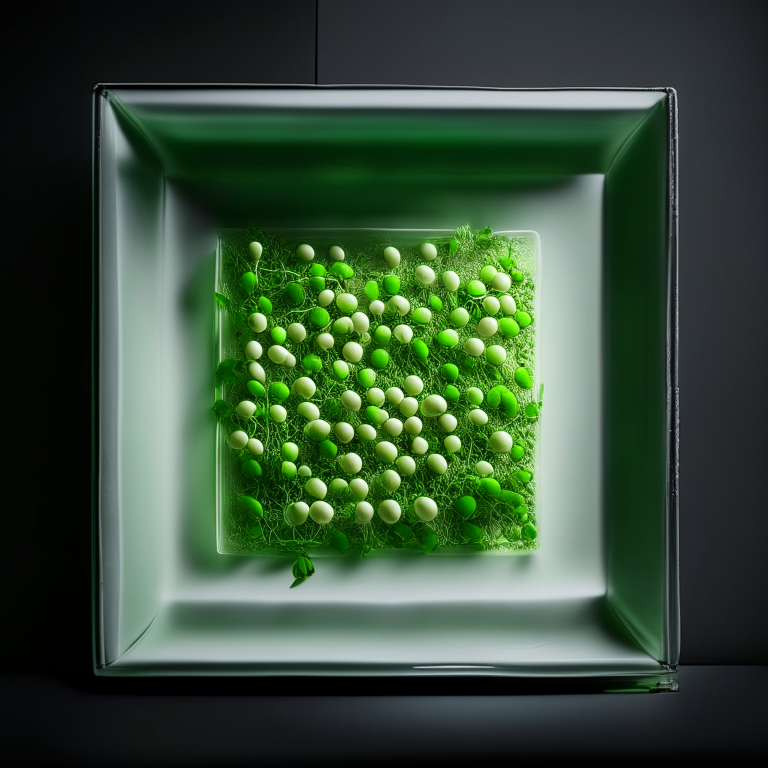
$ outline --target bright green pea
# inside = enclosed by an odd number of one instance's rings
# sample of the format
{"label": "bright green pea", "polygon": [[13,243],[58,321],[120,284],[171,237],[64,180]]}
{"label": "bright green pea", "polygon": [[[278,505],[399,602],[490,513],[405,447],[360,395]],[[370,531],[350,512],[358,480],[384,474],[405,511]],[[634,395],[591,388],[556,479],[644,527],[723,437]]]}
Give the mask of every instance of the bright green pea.
{"label": "bright green pea", "polygon": [[472,543],[479,543],[483,541],[484,535],[482,529],[475,525],[470,523],[463,523],[460,528],[462,535]]}
{"label": "bright green pea", "polygon": [[349,279],[354,276],[354,272],[347,262],[335,262],[331,266],[329,270],[330,273],[342,279]]}
{"label": "bright green pea", "polygon": [[455,386],[448,384],[443,391],[443,396],[448,403],[454,404],[458,402],[460,398],[460,394],[458,389]]}
{"label": "bright green pea", "polygon": [[330,321],[329,313],[323,307],[314,307],[310,313],[310,322],[317,328],[322,328],[328,325]]}
{"label": "bright green pea", "polygon": [[530,325],[532,321],[532,319],[528,313],[523,311],[519,311],[513,316],[521,328],[524,328]]}
{"label": "bright green pea", "polygon": [[493,266],[488,264],[481,269],[480,274],[480,280],[486,285],[490,284],[497,273],[497,269]]}
{"label": "bright green pea", "polygon": [[521,495],[509,490],[502,490],[499,495],[499,500],[516,508],[522,505],[524,500]]}
{"label": "bright green pea", "polygon": [[515,515],[520,522],[525,522],[528,518],[528,508],[526,505],[522,505],[515,509]]}
{"label": "bright green pea", "polygon": [[365,414],[366,418],[370,423],[378,425],[382,424],[386,420],[388,416],[387,412],[377,406],[368,406],[365,410]]}
{"label": "bright green pea", "polygon": [[513,319],[509,317],[505,317],[498,321],[498,327],[500,332],[507,338],[511,338],[517,335],[520,330],[518,323]]}
{"label": "bright green pea", "polygon": [[471,387],[466,390],[466,396],[469,403],[474,406],[479,406],[482,404],[484,397],[482,390],[476,387]]}
{"label": "bright green pea", "polygon": [[472,496],[466,495],[455,500],[453,504],[455,511],[463,518],[467,519],[473,515],[477,507],[477,502]]}
{"label": "bright green pea", "polygon": [[250,295],[254,290],[256,286],[257,281],[255,273],[249,271],[242,275],[239,282],[241,286],[246,293]]}
{"label": "bright green pea", "polygon": [[271,329],[271,336],[275,343],[282,345],[285,341],[287,337],[287,334],[285,329],[279,326],[277,326]]}
{"label": "bright green pea", "polygon": [[336,445],[331,441],[326,439],[321,442],[319,446],[319,451],[322,457],[329,459],[334,459],[337,453],[338,449]]}
{"label": "bright green pea", "polygon": [[429,302],[430,306],[434,311],[439,312],[443,310],[443,303],[439,296],[432,294],[429,298]]}
{"label": "bright green pea", "polygon": [[498,481],[493,478],[486,477],[478,480],[478,487],[483,493],[493,498],[499,498],[501,491]]}
{"label": "bright green pea", "polygon": [[318,293],[325,289],[326,282],[324,277],[310,277],[309,282],[310,287],[314,292]]}
{"label": "bright green pea", "polygon": [[371,365],[375,368],[380,369],[384,369],[389,362],[390,357],[388,352],[383,349],[375,349],[371,355]]}
{"label": "bright green pea", "polygon": [[462,307],[458,307],[452,311],[449,317],[450,323],[455,327],[464,327],[469,322],[470,316],[468,311]]}
{"label": "bright green pea", "polygon": [[325,266],[319,263],[313,263],[309,271],[309,275],[312,277],[324,277],[326,274],[326,270]]}
{"label": "bright green pea", "polygon": [[456,365],[451,363],[447,363],[442,365],[440,371],[442,378],[446,381],[452,384],[456,382],[459,376],[459,371]]}
{"label": "bright green pea", "polygon": [[369,300],[373,301],[379,298],[380,293],[378,283],[373,280],[369,280],[364,287],[364,291]]}
{"label": "bright green pea", "polygon": [[485,357],[489,364],[499,367],[506,361],[506,350],[499,345],[491,345],[485,349]]}
{"label": "bright green pea", "polygon": [[531,523],[526,523],[523,528],[523,535],[527,538],[531,540],[536,540],[538,533],[536,527]]}
{"label": "bright green pea", "polygon": [[344,336],[349,334],[353,329],[353,325],[349,317],[344,316],[335,320],[332,327],[332,333],[336,336]]}
{"label": "bright green pea", "polygon": [[438,342],[441,346],[449,348],[455,347],[459,341],[459,337],[455,330],[451,329],[445,329],[438,334],[437,339]]}
{"label": "bright green pea", "polygon": [[504,255],[499,257],[499,262],[505,270],[509,270],[513,264],[513,260],[508,255]]}
{"label": "bright green pea", "polygon": [[416,339],[412,344],[413,351],[416,357],[422,362],[426,362],[429,352],[428,348],[424,341],[420,339]]}
{"label": "bright green pea", "polygon": [[501,397],[501,405],[505,415],[508,418],[513,418],[519,413],[519,404],[517,398],[511,391],[504,387]]}
{"label": "bright green pea", "polygon": [[283,402],[290,396],[290,391],[287,385],[282,382],[274,382],[269,385],[269,397],[279,403]]}
{"label": "bright green pea", "polygon": [[411,316],[412,320],[418,324],[422,325],[426,325],[430,323],[432,319],[432,313],[428,308],[424,307],[420,307],[413,312]]}
{"label": "bright green pea", "polygon": [[367,389],[374,385],[376,378],[376,372],[370,368],[366,368],[359,371],[356,377],[359,384]]}
{"label": "bright green pea", "polygon": [[297,474],[297,470],[296,466],[293,462],[289,461],[283,461],[281,465],[281,473],[284,477],[289,478],[294,478]]}
{"label": "bright green pea", "polygon": [[479,297],[485,295],[487,292],[485,285],[479,280],[470,281],[467,285],[467,291],[469,295],[475,297]]}
{"label": "bright green pea", "polygon": [[524,447],[516,444],[512,446],[510,453],[513,460],[518,461],[522,459],[525,453]]}
{"label": "bright green pea", "polygon": [[349,541],[347,536],[342,531],[334,530],[328,534],[328,542],[331,547],[343,555],[348,550],[349,546]]}
{"label": "bright green pea", "polygon": [[401,285],[401,281],[399,277],[394,275],[389,275],[383,279],[383,287],[385,292],[390,295],[395,295],[399,293]]}
{"label": "bright green pea", "polygon": [[511,272],[510,278],[511,277],[513,282],[518,283],[522,283],[524,279],[523,273],[517,270]]}
{"label": "bright green pea", "polygon": [[255,460],[247,460],[241,464],[241,470],[242,474],[249,478],[254,478],[262,476],[262,469],[259,463]]}
{"label": "bright green pea", "polygon": [[261,296],[257,303],[260,309],[263,314],[267,315],[271,314],[273,310],[273,306],[271,301],[265,296]]}
{"label": "bright green pea", "polygon": [[285,291],[290,301],[297,306],[303,302],[305,298],[305,293],[303,288],[299,283],[292,282],[287,285]]}
{"label": "bright green pea", "polygon": [[381,325],[376,328],[374,332],[374,340],[379,344],[386,344],[390,341],[392,333],[391,329],[385,325]]}
{"label": "bright green pea", "polygon": [[529,403],[525,408],[525,415],[527,418],[536,419],[539,415],[539,409],[536,403]]}
{"label": "bright green pea", "polygon": [[238,500],[239,506],[249,514],[251,518],[256,519],[263,517],[263,508],[260,502],[249,496],[241,496]]}
{"label": "bright green pea", "polygon": [[487,398],[487,403],[490,408],[497,408],[501,403],[501,397],[506,388],[501,385],[497,385],[491,389],[488,393]]}
{"label": "bright green pea", "polygon": [[265,393],[265,389],[263,385],[259,382],[255,380],[249,380],[246,385],[249,392],[252,396],[257,398],[262,397]]}
{"label": "bright green pea", "polygon": [[514,380],[520,387],[527,390],[533,388],[533,381],[530,373],[527,369],[520,367],[514,371]]}
{"label": "bright green pea", "polygon": [[530,482],[533,476],[531,472],[526,470],[519,470],[515,473],[517,478],[526,484]]}
{"label": "bright green pea", "polygon": [[302,366],[306,372],[319,372],[323,367],[322,360],[317,355],[309,354],[302,359]]}
{"label": "bright green pea", "polygon": [[349,376],[350,373],[348,364],[344,361],[340,360],[336,360],[333,364],[333,372],[337,379],[341,381],[346,380]]}
{"label": "bright green pea", "polygon": [[291,442],[285,442],[281,447],[281,455],[284,460],[291,462],[295,462],[298,456],[299,451],[298,447],[295,443]]}

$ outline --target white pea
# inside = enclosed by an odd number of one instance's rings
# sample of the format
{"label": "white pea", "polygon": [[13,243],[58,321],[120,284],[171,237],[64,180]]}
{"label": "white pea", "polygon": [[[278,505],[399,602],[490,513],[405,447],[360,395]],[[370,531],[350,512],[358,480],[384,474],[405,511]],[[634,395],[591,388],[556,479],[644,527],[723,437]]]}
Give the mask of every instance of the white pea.
{"label": "white pea", "polygon": [[404,390],[410,395],[414,396],[420,394],[424,388],[423,382],[419,376],[413,375],[409,375],[404,381],[403,386]]}
{"label": "white pea", "polygon": [[505,292],[509,290],[511,286],[511,278],[507,273],[498,272],[494,277],[490,286],[495,290],[501,292]]}
{"label": "white pea", "polygon": [[489,462],[485,461],[479,461],[475,466],[475,471],[482,477],[491,475],[494,471],[493,466]]}
{"label": "white pea", "polygon": [[316,393],[316,386],[313,380],[308,377],[304,376],[295,380],[292,387],[293,391],[304,400],[310,399]]}
{"label": "white pea", "polygon": [[318,419],[320,414],[318,408],[315,404],[307,402],[301,402],[297,407],[297,413],[309,421],[312,421]]}
{"label": "white pea", "polygon": [[478,335],[482,338],[488,338],[494,335],[498,330],[498,323],[494,317],[483,317],[477,324],[476,328]]}
{"label": "white pea", "polygon": [[336,298],[336,305],[340,311],[349,313],[357,309],[358,303],[357,299],[352,293],[341,293]]}
{"label": "white pea", "polygon": [[307,423],[304,428],[304,434],[317,442],[324,440],[329,434],[331,430],[330,424],[326,421],[321,419],[316,419]]}
{"label": "white pea", "polygon": [[397,490],[401,483],[401,477],[396,471],[390,469],[386,470],[380,475],[379,479],[381,483],[388,491],[393,492]]}
{"label": "white pea", "polygon": [[427,459],[427,467],[434,473],[440,475],[444,474],[447,470],[447,461],[442,455],[436,454],[431,454]]}
{"label": "white pea", "polygon": [[390,269],[395,267],[400,264],[401,258],[399,251],[395,248],[390,246],[385,248],[383,254],[385,263]]}
{"label": "white pea", "polygon": [[249,244],[248,249],[249,255],[252,261],[257,262],[259,261],[263,252],[263,248],[262,244],[257,241],[254,241]]}
{"label": "white pea", "polygon": [[355,508],[355,516],[357,521],[361,523],[367,523],[371,521],[374,511],[372,505],[365,501],[359,501]]}
{"label": "white pea", "polygon": [[465,351],[471,356],[478,357],[484,353],[484,345],[481,339],[473,337],[466,340],[464,346]]}
{"label": "white pea", "polygon": [[301,465],[298,470],[299,477],[304,478],[309,478],[313,475],[310,467],[306,465]]}
{"label": "white pea", "polygon": [[399,420],[395,418],[389,418],[382,426],[383,430],[389,435],[394,437],[398,436],[402,433],[403,427],[403,423]]}
{"label": "white pea", "polygon": [[439,425],[443,431],[450,433],[456,430],[457,424],[457,419],[453,414],[447,413],[439,417],[438,422]]}
{"label": "white pea", "polygon": [[296,250],[296,256],[301,260],[306,262],[313,261],[315,253],[313,248],[307,244],[301,244]]}
{"label": "white pea", "polygon": [[329,333],[325,332],[318,335],[316,339],[316,343],[319,348],[326,351],[333,348],[335,340],[333,336]]}
{"label": "white pea", "polygon": [[386,390],[385,394],[386,400],[394,405],[398,405],[403,401],[404,395],[401,389],[397,387],[391,387]]}
{"label": "white pea", "polygon": [[460,285],[460,279],[457,273],[449,270],[442,273],[442,281],[445,287],[449,292],[453,292],[457,291]]}
{"label": "white pea", "polygon": [[332,507],[327,503],[323,501],[316,501],[310,506],[309,515],[313,521],[320,525],[324,525],[329,523],[333,517],[334,511]]}
{"label": "white pea", "polygon": [[279,345],[272,345],[268,350],[268,356],[271,361],[278,364],[282,364],[287,356],[288,352],[283,346]]}
{"label": "white pea", "polygon": [[306,328],[300,323],[291,323],[287,329],[287,334],[290,340],[296,343],[302,342],[306,337]]}
{"label": "white pea", "polygon": [[393,334],[397,340],[401,343],[406,344],[412,340],[413,336],[413,331],[408,325],[400,324],[395,327]]}
{"label": "white pea", "polygon": [[490,315],[495,315],[499,312],[500,308],[500,301],[496,297],[488,295],[484,298],[483,303],[483,307],[486,312]]}
{"label": "white pea", "polygon": [[504,294],[499,297],[500,306],[503,313],[508,316],[516,314],[517,309],[515,300],[510,294]]}
{"label": "white pea", "polygon": [[339,456],[337,460],[342,469],[349,474],[357,474],[362,468],[362,459],[357,453],[348,453]]}
{"label": "white pea", "polygon": [[414,512],[423,522],[428,522],[434,519],[438,513],[438,508],[436,502],[432,499],[428,497],[418,497],[414,503]]}
{"label": "white pea", "polygon": [[358,437],[365,442],[373,441],[376,437],[376,429],[372,425],[368,424],[363,424],[357,427],[357,431]]}
{"label": "white pea", "polygon": [[386,523],[391,525],[395,523],[400,519],[401,513],[400,505],[395,501],[391,499],[385,499],[379,506],[377,511],[380,518]]}
{"label": "white pea", "polygon": [[406,315],[410,310],[410,304],[406,298],[400,295],[395,295],[389,299],[386,306],[391,312],[396,312],[402,316]]}
{"label": "white pea", "polygon": [[317,301],[319,306],[324,307],[328,306],[334,301],[335,295],[333,291],[329,289],[325,289],[318,294]]}
{"label": "white pea", "polygon": [[406,419],[404,426],[406,433],[412,436],[415,436],[420,434],[422,430],[423,426],[421,419],[416,416],[412,416]]}
{"label": "white pea", "polygon": [[396,462],[398,469],[403,476],[409,476],[414,474],[416,470],[416,465],[414,459],[409,456],[399,456]]}
{"label": "white pea", "polygon": [[488,418],[486,412],[478,408],[474,408],[469,412],[468,417],[471,423],[477,426],[481,426],[487,424]]}
{"label": "white pea", "polygon": [[461,441],[459,437],[455,435],[450,435],[445,438],[443,442],[445,447],[448,452],[452,454],[458,452],[461,448]]}
{"label": "white pea", "polygon": [[435,282],[436,276],[434,270],[430,267],[426,265],[420,265],[415,269],[414,274],[417,281],[423,286],[427,286],[431,285]]}
{"label": "white pea", "polygon": [[334,261],[344,261],[345,254],[342,248],[338,246],[334,245],[329,250],[329,257]]}
{"label": "white pea", "polygon": [[269,411],[270,418],[277,423],[282,423],[286,421],[287,415],[286,409],[283,406],[275,404],[275,405],[270,406]]}
{"label": "white pea", "polygon": [[418,411],[419,403],[414,397],[405,397],[401,402],[399,406],[400,411],[403,416],[408,417],[415,415]]}
{"label": "white pea", "polygon": [[355,342],[347,342],[342,349],[342,353],[346,360],[350,362],[357,363],[362,359],[363,353],[363,349],[361,345]]}
{"label": "white pea", "polygon": [[393,463],[397,457],[397,448],[393,443],[386,441],[380,441],[375,448],[375,453],[379,459],[387,463]]}
{"label": "white pea", "polygon": [[241,450],[246,447],[248,440],[247,434],[241,430],[235,430],[227,438],[228,445],[235,450]]}
{"label": "white pea", "polygon": [[247,441],[246,449],[253,455],[262,455],[264,450],[263,445],[259,439],[252,438]]}
{"label": "white pea", "polygon": [[369,487],[366,481],[361,478],[353,478],[349,484],[349,488],[352,494],[359,499],[365,499],[367,496],[369,491]]}
{"label": "white pea", "polygon": [[342,405],[349,411],[356,412],[360,410],[362,403],[360,396],[355,392],[351,390],[345,390],[340,397]]}
{"label": "white pea", "polygon": [[367,315],[362,312],[355,312],[351,318],[353,325],[354,331],[360,334],[366,333],[369,329],[370,325],[370,321]]}
{"label": "white pea", "polygon": [[244,352],[247,357],[252,360],[258,360],[262,356],[263,350],[262,345],[257,341],[254,340],[249,342],[245,345]]}
{"label": "white pea", "polygon": [[370,313],[375,316],[382,316],[385,310],[385,306],[383,302],[379,300],[375,300],[370,303],[369,308]]}
{"label": "white pea", "polygon": [[369,402],[373,405],[380,406],[384,404],[385,400],[385,395],[384,391],[377,387],[372,387],[367,390],[367,398]]}
{"label": "white pea", "polygon": [[429,446],[427,442],[424,438],[420,437],[416,437],[413,441],[411,446],[412,452],[418,455],[423,455],[428,450]]}
{"label": "white pea", "polygon": [[428,417],[436,417],[446,412],[447,408],[447,403],[443,397],[439,395],[430,395],[421,402],[420,407],[422,414]]}
{"label": "white pea", "polygon": [[437,250],[435,245],[431,243],[425,242],[420,247],[420,251],[423,258],[429,261],[434,260],[437,256]]}
{"label": "white pea", "polygon": [[339,441],[345,444],[351,441],[354,437],[354,429],[351,424],[344,422],[337,422],[334,426],[334,433]]}
{"label": "white pea", "polygon": [[259,362],[254,362],[249,364],[248,370],[251,378],[259,382],[264,385],[266,380],[265,371]]}
{"label": "white pea", "polygon": [[493,451],[497,453],[509,453],[512,447],[513,441],[511,435],[505,431],[496,431],[492,433],[489,442],[490,446]]}
{"label": "white pea", "polygon": [[250,315],[248,319],[248,324],[252,331],[256,333],[260,333],[267,329],[267,317],[263,314],[258,312]]}
{"label": "white pea", "polygon": [[301,525],[306,521],[310,508],[305,502],[296,502],[289,507],[285,515],[287,522],[291,525],[296,526]]}
{"label": "white pea", "polygon": [[470,318],[468,311],[463,307],[458,307],[452,311],[449,317],[450,323],[456,327],[464,327],[468,322]]}
{"label": "white pea", "polygon": [[283,361],[282,365],[287,368],[294,368],[297,362],[295,356],[289,352]]}
{"label": "white pea", "polygon": [[256,409],[256,405],[252,401],[244,400],[239,403],[236,407],[235,411],[241,418],[248,419],[252,418],[253,414],[254,414]]}
{"label": "white pea", "polygon": [[306,493],[318,499],[324,499],[327,493],[327,487],[323,481],[318,478],[311,478],[305,483],[304,488]]}

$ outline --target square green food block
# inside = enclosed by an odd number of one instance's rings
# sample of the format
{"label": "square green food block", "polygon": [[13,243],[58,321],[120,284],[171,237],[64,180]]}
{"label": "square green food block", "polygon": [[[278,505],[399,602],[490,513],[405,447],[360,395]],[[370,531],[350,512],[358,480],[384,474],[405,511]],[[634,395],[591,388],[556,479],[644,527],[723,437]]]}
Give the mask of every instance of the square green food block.
{"label": "square green food block", "polygon": [[535,368],[538,240],[535,232],[496,233],[462,227],[453,232],[349,230],[224,230],[219,236],[216,294],[216,401],[213,407],[218,423],[217,484],[218,550],[227,554],[292,554],[297,584],[315,572],[311,557],[324,554],[421,553],[497,551],[524,552],[538,548],[535,472],[542,392]]}

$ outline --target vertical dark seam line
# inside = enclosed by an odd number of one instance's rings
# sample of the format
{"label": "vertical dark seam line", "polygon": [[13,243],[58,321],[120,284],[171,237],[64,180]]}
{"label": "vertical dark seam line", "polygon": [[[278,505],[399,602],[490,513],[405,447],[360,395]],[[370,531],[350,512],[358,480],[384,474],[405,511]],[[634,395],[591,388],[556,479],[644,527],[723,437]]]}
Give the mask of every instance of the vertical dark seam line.
{"label": "vertical dark seam line", "polygon": [[319,0],[316,0],[315,3],[315,84],[318,85],[318,49],[319,27]]}

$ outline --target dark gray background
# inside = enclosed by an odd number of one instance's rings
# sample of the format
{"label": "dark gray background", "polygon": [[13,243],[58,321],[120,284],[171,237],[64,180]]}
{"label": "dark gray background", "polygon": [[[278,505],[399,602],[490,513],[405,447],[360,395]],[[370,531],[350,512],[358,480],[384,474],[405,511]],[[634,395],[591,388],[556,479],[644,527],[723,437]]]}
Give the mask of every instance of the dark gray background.
{"label": "dark gray background", "polygon": [[[663,705],[643,703],[660,697],[592,697],[589,704],[565,696],[501,698],[502,719],[488,719],[487,708],[505,688],[479,684],[472,699],[451,695],[467,688],[438,685],[439,703],[420,697],[428,682],[294,683],[290,691],[387,694],[380,699],[292,700],[290,712],[313,726],[313,745],[289,739],[285,759],[315,756],[349,761],[397,754],[398,747],[441,756],[442,725],[453,728],[452,756],[509,754],[539,747],[583,753],[658,752],[647,732],[675,720],[691,730],[666,748],[703,752],[765,749],[765,738],[747,729],[764,673],[694,670],[694,665],[767,664],[765,601],[766,492],[765,318],[766,254],[766,26],[768,3],[751,0],[625,3],[604,1],[394,0],[379,3],[350,0],[252,2],[135,2],[127,5],[26,4],[3,25],[6,106],[4,122],[6,334],[8,442],[3,558],[4,652],[5,689],[19,702],[11,729],[19,760],[103,758],[113,742],[105,738],[84,749],[90,723],[142,723],[130,750],[111,754],[112,763],[139,757],[174,765],[161,746],[167,738],[190,765],[211,761],[224,735],[201,724],[232,706],[237,712],[227,749],[250,743],[249,727],[269,738],[272,700],[224,698],[252,690],[200,681],[192,688],[173,681],[136,684],[92,678],[90,651],[90,214],[91,94],[95,82],[231,82],[468,85],[523,87],[572,86],[672,86],[678,91],[680,130],[680,288],[682,692]],[[392,717],[386,750],[358,738],[356,755],[333,745],[334,711],[343,720],[350,706],[376,733]],[[42,697],[68,712],[63,722],[46,709],[60,741],[45,741],[34,702]],[[602,736],[583,721],[592,706],[611,726]],[[558,739],[539,725],[551,710]],[[210,693],[206,700],[164,698],[172,694]],[[402,712],[423,723],[423,730],[402,724]],[[279,688],[252,680],[253,689],[279,692]],[[473,747],[472,727],[484,737]],[[395,691],[412,695],[405,700],[390,698]]]}

